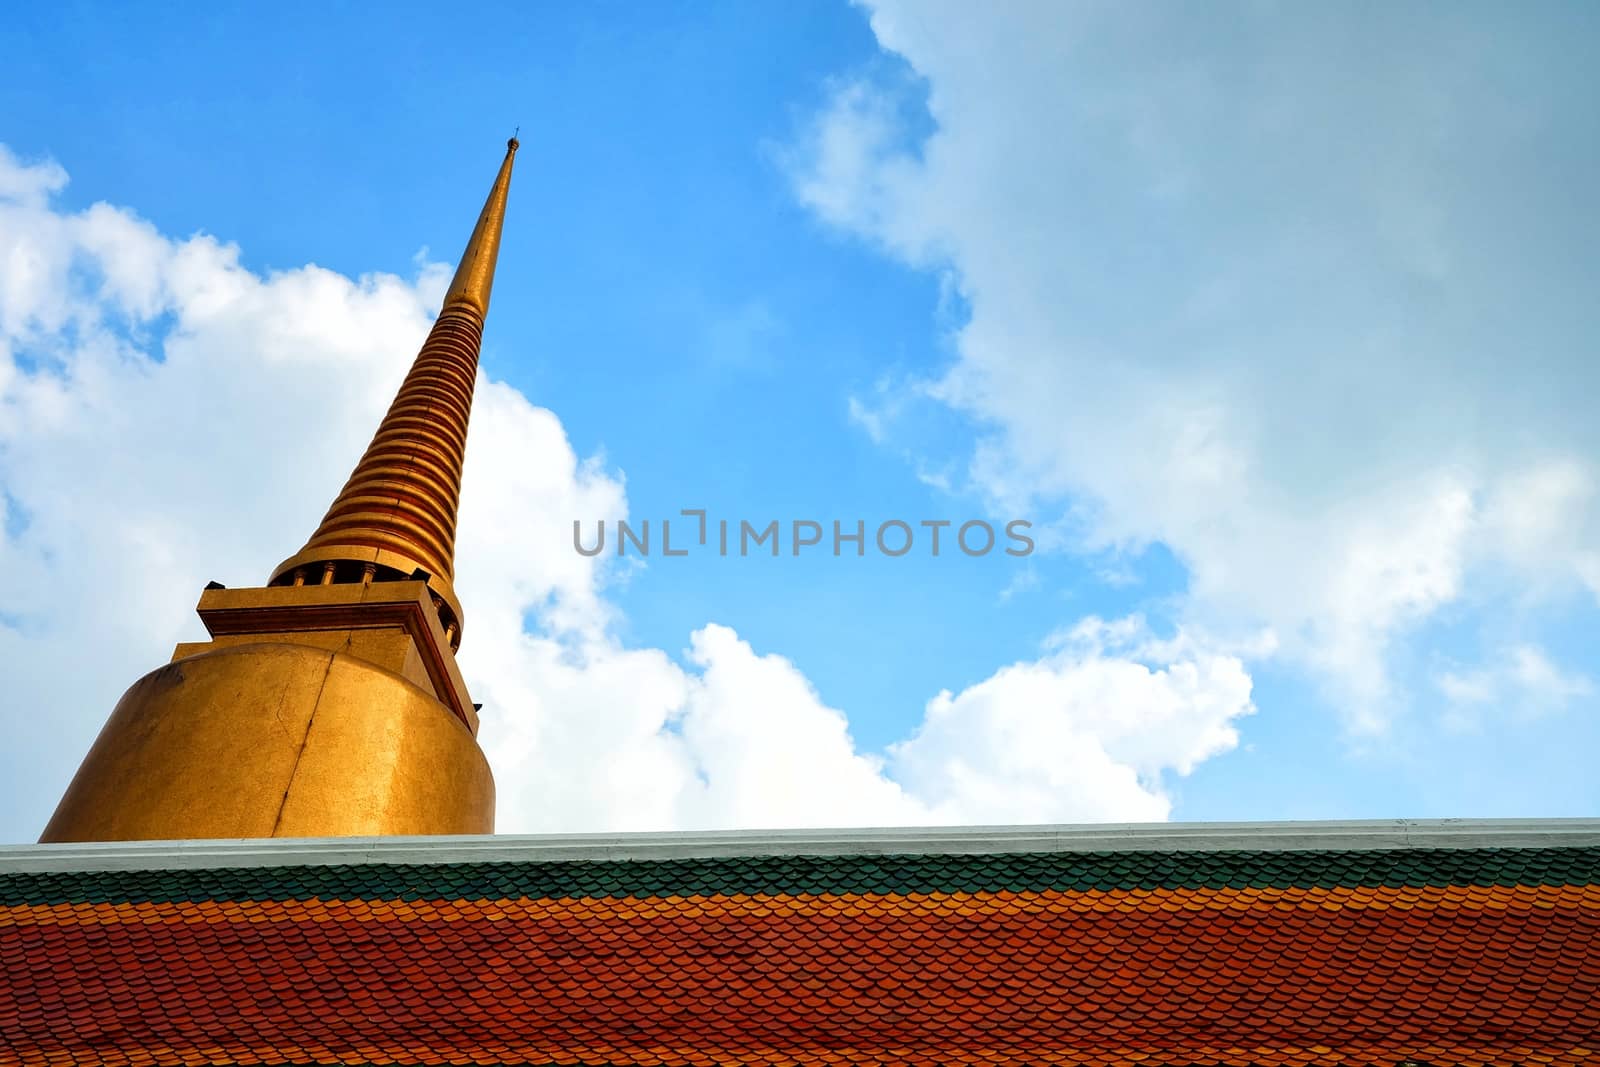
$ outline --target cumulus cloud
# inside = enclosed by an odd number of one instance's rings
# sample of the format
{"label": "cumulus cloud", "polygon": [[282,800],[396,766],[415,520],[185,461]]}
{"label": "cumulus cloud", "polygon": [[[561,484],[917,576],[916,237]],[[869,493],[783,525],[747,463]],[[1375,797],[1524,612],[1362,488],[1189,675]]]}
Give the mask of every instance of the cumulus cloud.
{"label": "cumulus cloud", "polygon": [[1006,822],[1032,810],[1062,820],[1069,818],[1163,820],[1171,805],[1160,784],[1165,771],[1187,774],[1202,761],[1237,746],[1236,718],[1250,712],[1251,681],[1239,658],[1209,649],[1184,636],[1167,643],[1153,640],[1137,617],[1110,624],[1090,618],[1068,632],[1053,653],[1038,661],[1012,665],[959,694],[941,693],[929,704],[923,723],[911,737],[890,749],[895,777],[931,806],[936,821]]}
{"label": "cumulus cloud", "polygon": [[[34,836],[121,690],[168,657],[174,642],[204,636],[191,609],[206,579],[253,585],[302,543],[350,471],[424,335],[446,278],[435,264],[409,280],[379,273],[354,280],[312,265],[262,276],[241,266],[239,249],[205,234],[174,240],[126,209],[100,203],[75,214],[51,205],[66,176],[55,163],[23,163],[0,147],[0,659],[5,665],[2,838]],[[483,709],[482,741],[497,772],[501,831],[1165,818],[1167,779],[1236,744],[1233,721],[1250,712],[1250,681],[1237,655],[1186,637],[1156,642],[1139,620],[1086,624],[1035,662],[1016,664],[964,692],[935,697],[919,730],[881,756],[857,749],[845,713],[828,705],[793,662],[754,649],[730,627],[710,623],[690,634],[682,657],[620,642],[603,563],[569,550],[572,515],[627,515],[626,487],[600,460],[576,455],[558,418],[505,384],[479,376],[463,493],[457,582],[467,613],[461,665]]]}
{"label": "cumulus cloud", "polygon": [[[1597,586],[1596,427],[1586,400],[1597,391],[1593,162],[1600,154],[1600,105],[1581,86],[1586,60],[1560,10],[1518,20],[1443,18],[1402,5],[1359,20],[1341,11],[1255,5],[1219,10],[1015,3],[999,9],[936,0],[867,0],[880,46],[904,61],[910,75],[846,77],[788,152],[795,193],[819,217],[908,263],[948,273],[971,313],[955,330],[957,362],[913,392],[973,417],[979,441],[967,457],[968,485],[1005,509],[1054,507],[1070,519],[1079,551],[1168,546],[1190,572],[1183,616],[1215,628],[1272,626],[1285,653],[1316,671],[1356,732],[1383,732],[1404,703],[1390,663],[1397,643],[1498,574],[1509,597],[1535,577],[1545,592]],[[934,128],[908,144],[908,90]],[[892,442],[893,427],[880,418],[870,429]]]}

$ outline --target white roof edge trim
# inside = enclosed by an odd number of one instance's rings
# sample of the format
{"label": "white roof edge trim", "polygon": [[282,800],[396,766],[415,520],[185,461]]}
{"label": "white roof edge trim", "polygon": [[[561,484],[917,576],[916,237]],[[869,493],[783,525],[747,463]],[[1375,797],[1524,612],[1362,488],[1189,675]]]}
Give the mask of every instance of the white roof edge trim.
{"label": "white roof edge trim", "polygon": [[154,841],[0,846],[0,874],[72,871],[188,869],[347,864],[435,864],[473,862],[635,860],[797,855],[971,854],[1092,851],[1365,850],[1463,848],[1600,847],[1600,818],[1481,820],[1474,819],[1056,825],[976,827],[686,831],[596,834],[515,835]]}

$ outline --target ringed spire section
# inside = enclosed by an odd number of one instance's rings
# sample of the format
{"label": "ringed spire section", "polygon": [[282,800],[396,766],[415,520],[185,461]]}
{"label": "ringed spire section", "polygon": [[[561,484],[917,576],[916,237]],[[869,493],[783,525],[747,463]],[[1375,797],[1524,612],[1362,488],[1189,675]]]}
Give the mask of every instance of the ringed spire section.
{"label": "ringed spire section", "polygon": [[362,459],[303,549],[274,569],[269,586],[335,584],[409,580],[425,577],[452,650],[460,646],[463,612],[453,587],[455,534],[467,432],[482,337],[497,260],[517,140],[513,138],[429,335]]}

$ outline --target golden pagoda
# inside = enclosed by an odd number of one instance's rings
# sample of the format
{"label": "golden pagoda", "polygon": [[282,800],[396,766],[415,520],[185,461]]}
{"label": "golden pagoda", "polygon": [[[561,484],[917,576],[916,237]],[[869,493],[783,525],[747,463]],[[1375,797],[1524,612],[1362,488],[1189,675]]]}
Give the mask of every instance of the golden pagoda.
{"label": "golden pagoda", "polygon": [[431,331],[364,456],[305,547],[278,566],[262,588],[207,587],[196,608],[212,640],[178,645],[171,661],[135,682],[116,705],[44,830],[41,842],[491,833],[495,784],[477,740],[478,717],[455,660],[464,616],[453,586],[455,528],[469,415],[517,141],[513,138]]}

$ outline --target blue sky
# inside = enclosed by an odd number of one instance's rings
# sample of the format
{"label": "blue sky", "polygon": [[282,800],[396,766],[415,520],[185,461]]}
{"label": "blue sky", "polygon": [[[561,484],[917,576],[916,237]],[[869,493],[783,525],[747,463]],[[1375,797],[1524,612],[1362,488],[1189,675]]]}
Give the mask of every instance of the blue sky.
{"label": "blue sky", "polygon": [[[10,263],[0,282],[0,485],[7,491],[0,652],[18,676],[4,839],[31,840],[117,694],[197,628],[189,612],[206,579],[250,585],[298,546],[343,479],[412,354],[513,127],[522,135],[483,366],[462,521],[467,667],[502,790],[501,829],[1129,818],[1230,819],[1593,814],[1600,511],[1592,418],[1597,150],[1592,8],[1177,9],[1019,3],[1000,9],[885,3],[512,5],[217,8],[198,13],[63,3],[12,13],[0,49],[0,236]],[[733,520],[1030,519],[1042,533],[1036,555],[651,559],[639,567],[577,560],[564,535],[573,519],[664,519],[693,506]],[[260,470],[242,487],[226,457]]]}

